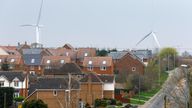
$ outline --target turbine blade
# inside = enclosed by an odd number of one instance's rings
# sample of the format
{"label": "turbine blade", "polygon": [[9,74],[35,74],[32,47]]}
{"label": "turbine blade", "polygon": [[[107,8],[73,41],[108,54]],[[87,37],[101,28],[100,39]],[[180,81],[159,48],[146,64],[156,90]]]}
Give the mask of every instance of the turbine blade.
{"label": "turbine blade", "polygon": [[152,32],[153,37],[158,47],[159,48],[160,48],[160,44],[158,40],[156,35],[154,35],[156,34]]}
{"label": "turbine blade", "polygon": [[37,21],[37,25],[39,25],[40,20],[42,11],[43,4],[43,0],[41,2],[41,4],[38,17]]}
{"label": "turbine blade", "polygon": [[150,32],[150,33],[143,37],[136,45],[137,46],[144,40],[149,36],[150,36],[152,32]]}
{"label": "turbine blade", "polygon": [[25,26],[31,27],[35,27],[37,25],[31,24],[26,24],[24,25],[19,25],[22,27],[27,27]]}

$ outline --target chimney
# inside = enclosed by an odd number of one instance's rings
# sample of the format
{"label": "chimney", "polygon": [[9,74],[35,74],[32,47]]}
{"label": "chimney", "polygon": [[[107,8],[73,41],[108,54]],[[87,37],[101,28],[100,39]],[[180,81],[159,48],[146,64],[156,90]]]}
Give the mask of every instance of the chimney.
{"label": "chimney", "polygon": [[25,40],[25,45],[27,45],[27,42]]}
{"label": "chimney", "polygon": [[20,42],[18,42],[18,46],[20,46]]}

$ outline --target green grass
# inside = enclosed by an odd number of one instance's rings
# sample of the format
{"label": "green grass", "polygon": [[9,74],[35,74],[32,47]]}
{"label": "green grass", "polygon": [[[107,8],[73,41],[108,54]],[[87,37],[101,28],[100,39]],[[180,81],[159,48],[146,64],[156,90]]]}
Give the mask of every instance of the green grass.
{"label": "green grass", "polygon": [[136,100],[130,99],[130,104],[139,105],[143,105],[145,102],[142,100]]}

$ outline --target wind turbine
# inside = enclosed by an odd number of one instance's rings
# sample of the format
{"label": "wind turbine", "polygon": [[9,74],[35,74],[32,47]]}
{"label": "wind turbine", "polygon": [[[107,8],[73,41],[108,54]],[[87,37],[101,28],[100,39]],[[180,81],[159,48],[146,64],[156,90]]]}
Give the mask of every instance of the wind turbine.
{"label": "wind turbine", "polygon": [[137,46],[143,41],[150,36],[153,36],[154,39],[156,44],[157,44],[158,49],[160,49],[160,47],[161,47],[157,37],[155,33],[153,31],[151,32],[142,38],[136,45]]}
{"label": "wind turbine", "polygon": [[43,0],[41,2],[41,4],[38,16],[36,24],[32,24],[20,25],[23,27],[34,27],[36,32],[36,42],[37,44],[40,43],[40,28],[44,27],[42,26],[44,25],[39,25],[41,17],[42,9],[43,4]]}

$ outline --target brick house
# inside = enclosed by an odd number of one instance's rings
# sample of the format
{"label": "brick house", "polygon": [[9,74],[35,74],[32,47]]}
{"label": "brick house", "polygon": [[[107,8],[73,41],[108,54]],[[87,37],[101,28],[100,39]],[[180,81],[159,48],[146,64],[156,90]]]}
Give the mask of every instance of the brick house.
{"label": "brick house", "polygon": [[74,77],[74,79],[79,81],[84,75],[81,70],[79,66],[77,64],[73,63],[66,63],[61,66],[58,66],[47,69],[44,69],[43,75],[46,77],[53,77],[58,78],[56,77],[62,78],[60,77],[64,78],[62,77],[68,77],[68,76],[70,73],[73,79]]}
{"label": "brick house", "polygon": [[143,62],[136,56],[130,52],[126,51],[121,51],[117,52],[113,52],[109,53],[108,57],[109,56],[113,58],[114,68],[116,74],[123,72],[129,73],[133,73],[138,72],[136,73],[144,74],[144,70],[145,66]]}
{"label": "brick house", "polygon": [[70,57],[70,58],[72,62],[76,62],[77,51],[76,53],[76,51],[72,49],[60,48],[52,49],[54,48],[48,48],[47,51],[48,51],[54,56],[65,56]]}
{"label": "brick house", "polygon": [[77,55],[76,60],[77,58],[76,63],[79,64],[81,67],[83,63],[85,57],[95,57],[96,55],[96,48],[78,48],[77,51]]}
{"label": "brick house", "polygon": [[90,105],[94,105],[94,103],[95,99],[110,98],[114,98],[114,88],[115,84],[114,77],[112,76],[98,76],[97,74],[93,73],[89,73],[85,75],[80,81],[81,84],[80,97],[84,103],[88,103]]}
{"label": "brick house", "polygon": [[85,57],[83,62],[82,69],[83,72],[96,72],[98,74],[113,74],[113,64],[112,57]]}
{"label": "brick house", "polygon": [[27,74],[25,74],[22,72],[17,72],[19,71],[14,72],[2,71],[0,71],[0,87],[13,87],[15,89],[14,93],[14,97],[18,97],[21,96],[25,97],[27,96],[28,84],[28,78]]}
{"label": "brick house", "polygon": [[[24,100],[27,101],[35,99],[40,99],[44,101],[48,106],[48,108],[78,108],[79,102],[79,94],[80,86],[79,82],[73,79],[72,78],[69,84],[69,78],[38,78],[37,82],[33,84],[30,85],[29,90],[29,96]],[[71,86],[68,85],[71,84]]]}
{"label": "brick house", "polygon": [[1,54],[0,59],[0,70],[2,70],[1,67],[3,63],[7,63],[9,66],[9,70],[23,70],[23,61],[21,56],[19,55],[6,55],[2,56]]}
{"label": "brick house", "polygon": [[141,61],[147,66],[150,59],[153,57],[152,50],[146,49],[147,50],[143,49],[144,50],[140,49],[142,50],[131,50],[131,53],[140,58]]}
{"label": "brick house", "polygon": [[71,62],[71,58],[68,56],[43,56],[42,58],[41,65],[43,69],[51,69],[53,67],[60,67],[64,64],[66,63],[70,63]]}

